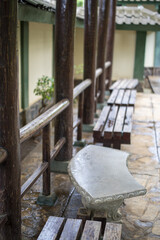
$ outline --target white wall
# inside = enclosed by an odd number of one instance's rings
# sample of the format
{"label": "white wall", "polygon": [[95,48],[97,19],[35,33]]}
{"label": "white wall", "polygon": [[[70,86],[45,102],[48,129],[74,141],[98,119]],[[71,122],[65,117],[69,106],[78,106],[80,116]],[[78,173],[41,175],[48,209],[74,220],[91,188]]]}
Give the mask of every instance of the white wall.
{"label": "white wall", "polygon": [[43,76],[41,75],[46,75],[50,77],[52,77],[52,25],[46,24],[36,23],[30,22],[29,25],[29,106],[41,98],[34,95],[33,91],[36,86],[36,82],[39,80],[37,79]]}
{"label": "white wall", "polygon": [[19,76],[18,82],[19,80],[19,111],[23,110],[21,108],[21,59],[20,54],[21,56],[20,41],[20,23],[18,20],[17,29],[17,44],[18,58],[18,68],[19,74],[18,78]]}
{"label": "white wall", "polygon": [[147,32],[146,40],[145,53],[145,59],[144,66],[147,67],[153,67],[154,65],[154,59],[155,43],[155,32]]}
{"label": "white wall", "polygon": [[131,78],[133,77],[134,65],[135,52],[136,38],[136,32],[134,31],[130,31],[116,30],[115,34],[114,49],[113,60],[112,79],[115,80],[123,78]]}

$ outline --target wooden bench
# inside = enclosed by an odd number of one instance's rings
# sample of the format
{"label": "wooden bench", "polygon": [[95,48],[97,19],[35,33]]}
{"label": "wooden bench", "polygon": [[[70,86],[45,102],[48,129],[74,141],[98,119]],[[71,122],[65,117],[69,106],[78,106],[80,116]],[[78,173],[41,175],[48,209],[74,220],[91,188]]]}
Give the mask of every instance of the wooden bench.
{"label": "wooden bench", "polygon": [[113,83],[110,87],[109,90],[112,91],[115,89],[132,89],[136,88],[139,82],[138,79],[125,79],[123,80],[118,80]]}
{"label": "wooden bench", "polygon": [[113,104],[120,106],[120,105],[123,106],[133,106],[135,105],[136,97],[136,92],[138,91],[134,90],[130,90],[117,89],[113,90],[107,102],[108,105],[115,105]]}
{"label": "wooden bench", "polygon": [[53,217],[51,216],[46,223],[40,235],[39,234],[38,240],[97,240],[101,239],[106,240],[120,240],[121,238],[121,228],[122,228],[121,224],[110,223],[106,223],[104,234],[102,239],[101,231],[102,223],[98,221],[89,221],[91,220],[86,221],[84,228],[83,227],[82,220],[78,219],[69,219],[65,220],[64,218],[58,217]]}
{"label": "wooden bench", "polygon": [[107,221],[118,221],[121,219],[121,215],[118,211],[119,207],[124,203],[124,199],[138,196],[146,194],[146,189],[138,183],[135,180],[129,172],[126,163],[128,160],[129,154],[125,152],[118,150],[113,149],[94,145],[88,145],[88,146],[79,151],[72,159],[69,164],[68,168],[68,172],[72,182],[77,190],[80,194],[82,198],[82,202],[84,206],[88,209],[95,211],[103,211],[107,213]]}
{"label": "wooden bench", "polygon": [[111,147],[111,144],[113,144],[113,148],[120,149],[120,145],[123,144],[130,144],[131,142],[132,119],[133,113],[133,107],[129,106],[121,106],[119,107],[114,105],[112,106],[105,106],[102,111],[98,120],[93,130],[93,133],[94,143],[103,143],[103,146]]}
{"label": "wooden bench", "polygon": [[148,80],[153,93],[160,94],[160,76],[148,76]]}

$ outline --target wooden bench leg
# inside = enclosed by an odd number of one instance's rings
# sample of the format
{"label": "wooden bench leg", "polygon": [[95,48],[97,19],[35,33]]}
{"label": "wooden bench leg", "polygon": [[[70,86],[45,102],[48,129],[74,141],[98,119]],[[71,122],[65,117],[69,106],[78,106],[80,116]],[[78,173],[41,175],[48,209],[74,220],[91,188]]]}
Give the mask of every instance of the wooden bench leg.
{"label": "wooden bench leg", "polygon": [[103,144],[104,147],[111,147],[111,142],[109,141],[104,141]]}
{"label": "wooden bench leg", "polygon": [[121,142],[119,141],[114,141],[113,144],[113,148],[115,149],[119,149],[120,151],[121,146]]}

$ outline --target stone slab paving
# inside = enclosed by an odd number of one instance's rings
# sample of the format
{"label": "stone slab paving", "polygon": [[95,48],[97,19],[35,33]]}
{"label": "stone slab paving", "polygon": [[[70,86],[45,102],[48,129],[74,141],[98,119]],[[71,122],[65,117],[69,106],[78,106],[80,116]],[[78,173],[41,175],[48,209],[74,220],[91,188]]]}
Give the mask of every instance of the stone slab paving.
{"label": "stone slab paving", "polygon": [[[160,156],[159,152],[160,146],[160,95],[139,93],[138,92],[136,101],[131,141],[131,145],[122,145],[122,150],[127,151],[131,154],[128,165],[130,171],[138,182],[147,188],[147,195],[125,200],[125,204],[121,209],[123,226],[122,231],[122,236],[124,240],[147,240],[160,239]],[[36,205],[36,199],[41,191],[42,181],[41,177],[28,193],[22,198],[22,239],[25,240],[37,239],[37,237],[47,219],[50,215],[71,217],[76,218],[77,209],[81,206],[81,200],[79,194],[73,191],[74,189],[70,182],[68,175],[62,174],[52,174],[52,191],[54,190],[58,197],[54,207],[44,207]],[[22,183],[25,181],[41,162],[41,143],[37,143],[36,147],[30,151],[28,155],[22,160]],[[93,142],[92,134],[84,133],[82,137],[87,139],[88,144]],[[74,155],[78,149],[74,148]]]}

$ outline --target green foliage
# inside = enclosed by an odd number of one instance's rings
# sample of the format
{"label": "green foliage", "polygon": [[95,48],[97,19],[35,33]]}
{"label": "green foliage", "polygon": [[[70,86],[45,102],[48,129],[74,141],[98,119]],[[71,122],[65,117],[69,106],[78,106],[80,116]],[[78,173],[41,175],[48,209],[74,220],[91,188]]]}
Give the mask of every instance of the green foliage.
{"label": "green foliage", "polygon": [[35,89],[34,90],[35,95],[40,96],[42,97],[42,101],[49,100],[53,97],[54,91],[54,79],[52,78],[47,77],[49,76],[44,76],[44,75],[40,78],[39,78]]}
{"label": "green foliage", "polygon": [[80,65],[74,65],[74,73],[77,75],[83,74],[83,64],[78,64]]}
{"label": "green foliage", "polygon": [[83,5],[84,0],[77,0],[77,7],[82,7]]}

